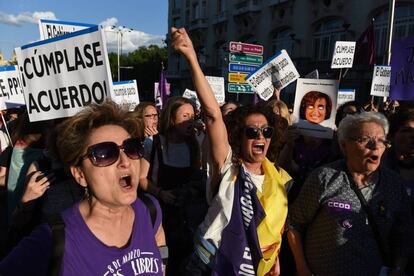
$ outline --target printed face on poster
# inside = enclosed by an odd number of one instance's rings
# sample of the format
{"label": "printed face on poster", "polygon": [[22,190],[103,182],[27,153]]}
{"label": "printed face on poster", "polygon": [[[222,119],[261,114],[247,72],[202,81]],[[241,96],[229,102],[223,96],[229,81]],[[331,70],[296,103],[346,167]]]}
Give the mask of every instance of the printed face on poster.
{"label": "printed face on poster", "polygon": [[0,110],[5,110],[11,108],[16,108],[26,104],[25,103],[22,86],[17,66],[7,66],[3,67],[0,67]]}
{"label": "printed face on poster", "polygon": [[87,105],[93,102],[102,103],[109,94],[112,88],[112,81],[103,31],[98,26],[46,40],[33,43],[16,49],[18,63],[25,99],[30,121],[38,121],[72,116],[83,109]]}
{"label": "printed face on poster", "polygon": [[298,119],[295,125],[303,135],[321,138],[327,138],[331,139],[333,136],[333,131],[335,127],[335,119],[337,102],[338,80],[310,79],[298,79],[297,83],[294,107],[294,117]]}
{"label": "printed face on poster", "polygon": [[111,99],[118,104],[127,108],[128,110],[133,111],[135,107],[140,103],[139,98],[138,89],[137,85],[136,80],[130,80],[126,81],[114,82],[113,85],[111,93]]}

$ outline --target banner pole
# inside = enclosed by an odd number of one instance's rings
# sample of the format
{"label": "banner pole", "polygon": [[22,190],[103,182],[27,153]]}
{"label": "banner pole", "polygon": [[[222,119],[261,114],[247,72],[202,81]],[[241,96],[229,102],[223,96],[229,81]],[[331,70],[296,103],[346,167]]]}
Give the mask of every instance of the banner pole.
{"label": "banner pole", "polygon": [[[387,35],[387,42],[386,55],[384,56],[384,60],[388,66],[390,66],[391,58],[392,43],[393,31],[394,20],[395,8],[395,0],[390,0],[389,3],[389,7]],[[388,97],[383,97],[383,102],[386,102],[387,98]]]}
{"label": "banner pole", "polygon": [[9,132],[8,127],[3,115],[3,112],[0,112],[1,114],[2,121],[5,128],[6,132],[7,135],[11,146],[13,147],[13,143],[11,139],[10,133]]}
{"label": "banner pole", "polygon": [[340,72],[338,82],[338,89],[342,78],[342,68],[340,68]]}

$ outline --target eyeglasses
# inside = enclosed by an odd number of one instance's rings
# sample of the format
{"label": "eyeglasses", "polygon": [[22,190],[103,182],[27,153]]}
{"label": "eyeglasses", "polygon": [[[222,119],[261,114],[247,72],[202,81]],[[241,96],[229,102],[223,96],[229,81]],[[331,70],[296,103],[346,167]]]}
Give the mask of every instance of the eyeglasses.
{"label": "eyeglasses", "polygon": [[361,136],[363,137],[351,137],[348,139],[355,141],[362,146],[370,148],[375,145],[378,145],[379,148],[390,148],[391,146],[391,142],[388,140],[383,138],[379,138],[366,136]]}
{"label": "eyeglasses", "polygon": [[144,149],[142,140],[137,138],[130,138],[123,141],[122,145],[118,145],[114,142],[104,142],[93,145],[87,148],[87,153],[81,159],[89,158],[93,165],[99,167],[104,167],[109,166],[115,163],[119,158],[121,149],[130,159],[136,160],[143,157]]}
{"label": "eyeglasses", "polygon": [[152,113],[154,114],[145,114],[144,117],[147,118],[153,118],[154,119],[158,117],[158,114],[156,113]]}
{"label": "eyeglasses", "polygon": [[274,128],[269,126],[261,128],[252,127],[248,126],[249,127],[245,127],[244,132],[245,136],[249,139],[255,139],[259,138],[260,132],[261,132],[264,138],[268,139],[272,137],[274,129],[272,129]]}

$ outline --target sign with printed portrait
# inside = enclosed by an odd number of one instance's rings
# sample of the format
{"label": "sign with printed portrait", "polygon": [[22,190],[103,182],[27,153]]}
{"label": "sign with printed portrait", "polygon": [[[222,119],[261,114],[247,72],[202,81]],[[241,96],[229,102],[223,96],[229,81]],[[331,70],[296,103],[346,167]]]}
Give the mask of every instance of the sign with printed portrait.
{"label": "sign with printed portrait", "polygon": [[335,125],[335,119],[337,102],[338,80],[312,79],[298,79],[297,83],[294,107],[294,117],[297,119],[295,125],[299,130],[301,134],[321,138],[332,138]]}

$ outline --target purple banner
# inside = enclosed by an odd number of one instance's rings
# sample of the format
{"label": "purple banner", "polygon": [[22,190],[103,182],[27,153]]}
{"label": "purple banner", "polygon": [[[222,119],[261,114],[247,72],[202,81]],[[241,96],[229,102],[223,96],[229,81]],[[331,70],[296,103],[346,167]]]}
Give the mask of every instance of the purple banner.
{"label": "purple banner", "polygon": [[392,44],[391,69],[391,82],[390,93],[389,98],[393,100],[414,100],[414,36],[408,37],[402,39],[394,40]]}

